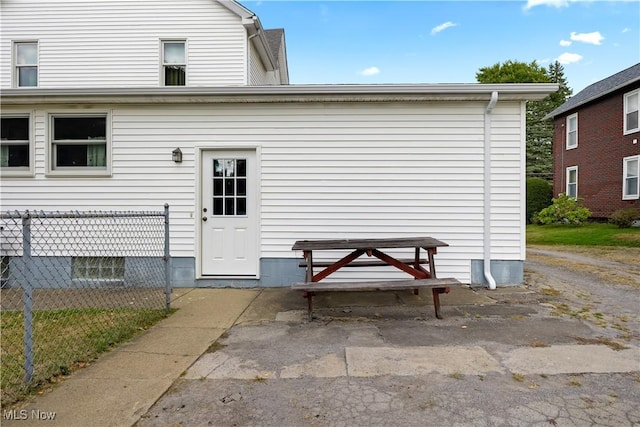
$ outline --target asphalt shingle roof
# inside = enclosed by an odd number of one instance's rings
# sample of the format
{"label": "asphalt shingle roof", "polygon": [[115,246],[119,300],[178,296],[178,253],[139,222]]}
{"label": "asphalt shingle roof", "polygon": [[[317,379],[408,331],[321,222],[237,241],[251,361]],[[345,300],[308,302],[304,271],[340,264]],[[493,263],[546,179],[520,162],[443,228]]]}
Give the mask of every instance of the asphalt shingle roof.
{"label": "asphalt shingle roof", "polygon": [[570,98],[563,104],[547,115],[545,119],[555,117],[582,105],[597,99],[614,91],[630,84],[636,81],[640,80],[640,63],[633,66],[604,79],[592,84],[581,91],[577,94]]}
{"label": "asphalt shingle roof", "polygon": [[264,33],[266,37],[269,48],[272,53],[274,58],[279,59],[279,55],[280,45],[282,40],[282,36],[284,32],[284,29],[265,29]]}

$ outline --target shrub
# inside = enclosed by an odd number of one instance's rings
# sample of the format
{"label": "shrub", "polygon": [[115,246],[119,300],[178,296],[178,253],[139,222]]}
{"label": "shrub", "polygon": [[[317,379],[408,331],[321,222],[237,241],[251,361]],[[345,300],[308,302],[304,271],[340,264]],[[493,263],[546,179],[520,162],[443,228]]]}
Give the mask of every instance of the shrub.
{"label": "shrub", "polygon": [[551,205],[553,196],[553,192],[552,185],[547,181],[541,178],[528,178],[526,181],[526,219],[528,223],[531,223],[534,216],[543,209]]}
{"label": "shrub", "polygon": [[552,205],[543,209],[533,217],[534,222],[542,225],[555,224],[568,224],[579,225],[584,223],[591,215],[589,209],[581,205],[581,199],[575,199],[566,195],[561,193],[557,198],[553,199]]}
{"label": "shrub", "polygon": [[609,222],[616,225],[619,228],[629,228],[633,225],[636,220],[640,220],[640,209],[632,208],[624,208],[615,211],[609,219]]}

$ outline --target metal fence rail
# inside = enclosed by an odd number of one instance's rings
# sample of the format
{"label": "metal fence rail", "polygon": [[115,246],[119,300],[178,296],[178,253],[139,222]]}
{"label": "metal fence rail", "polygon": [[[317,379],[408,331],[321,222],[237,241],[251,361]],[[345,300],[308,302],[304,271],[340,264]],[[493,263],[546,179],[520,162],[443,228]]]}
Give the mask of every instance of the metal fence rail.
{"label": "metal fence rail", "polygon": [[3,407],[14,402],[31,389],[64,375],[90,361],[98,354],[165,316],[170,307],[169,208],[165,205],[164,210],[156,212],[73,212],[14,211],[0,214],[0,303],[1,363],[0,376]]}

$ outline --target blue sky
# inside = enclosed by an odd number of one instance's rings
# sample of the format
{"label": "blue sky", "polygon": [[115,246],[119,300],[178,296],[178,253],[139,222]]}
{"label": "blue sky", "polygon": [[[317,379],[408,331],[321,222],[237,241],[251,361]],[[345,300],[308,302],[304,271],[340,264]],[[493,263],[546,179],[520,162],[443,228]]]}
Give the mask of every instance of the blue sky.
{"label": "blue sky", "polygon": [[240,2],[257,15],[265,28],[285,28],[291,84],[317,83],[474,83],[477,69],[510,59],[526,62],[536,61],[544,67],[556,59],[563,63],[568,84],[576,93],[588,85],[640,62],[640,0],[628,1],[556,0],[488,1],[414,1],[262,0]]}

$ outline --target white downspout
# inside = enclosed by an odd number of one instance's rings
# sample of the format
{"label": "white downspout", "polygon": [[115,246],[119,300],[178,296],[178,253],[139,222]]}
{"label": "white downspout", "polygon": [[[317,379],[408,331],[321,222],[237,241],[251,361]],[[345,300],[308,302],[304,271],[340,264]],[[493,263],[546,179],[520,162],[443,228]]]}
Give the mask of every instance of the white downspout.
{"label": "white downspout", "polygon": [[484,245],[483,255],[484,259],[484,276],[489,285],[489,289],[493,290],[496,289],[496,282],[490,271],[491,253],[491,113],[498,100],[498,92],[493,90],[490,101],[486,108],[484,118],[484,216],[484,231],[483,235]]}

